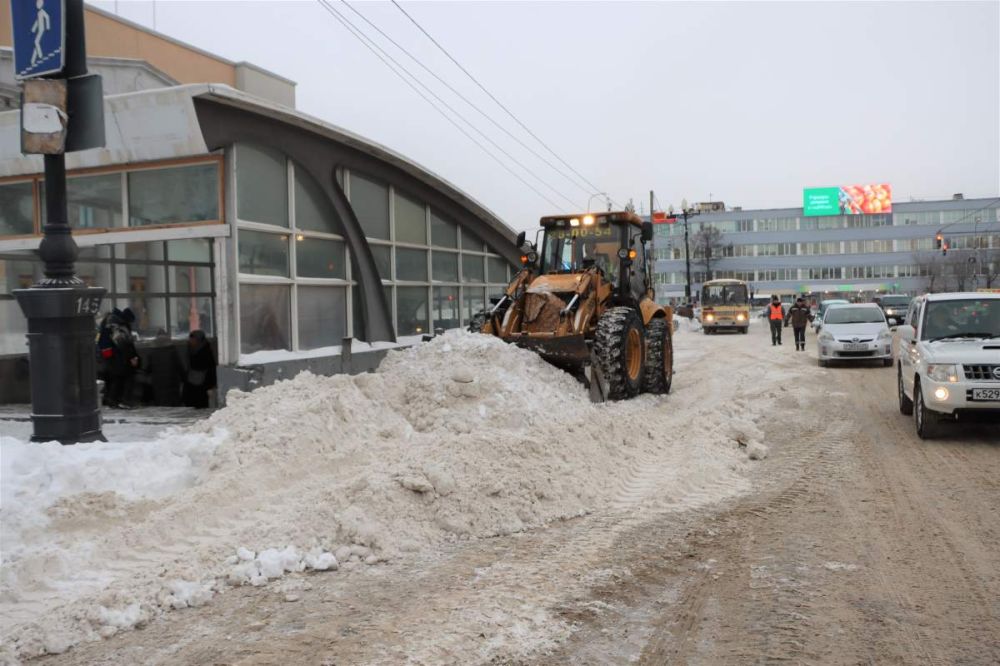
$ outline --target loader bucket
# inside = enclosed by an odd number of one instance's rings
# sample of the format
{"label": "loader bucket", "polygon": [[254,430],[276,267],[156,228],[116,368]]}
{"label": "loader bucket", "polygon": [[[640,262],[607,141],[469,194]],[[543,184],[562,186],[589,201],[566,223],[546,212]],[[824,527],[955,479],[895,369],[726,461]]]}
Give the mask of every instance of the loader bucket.
{"label": "loader bucket", "polygon": [[578,368],[588,363],[590,358],[590,350],[583,334],[556,337],[519,335],[512,337],[509,341],[522,348],[533,351],[554,365],[570,368]]}

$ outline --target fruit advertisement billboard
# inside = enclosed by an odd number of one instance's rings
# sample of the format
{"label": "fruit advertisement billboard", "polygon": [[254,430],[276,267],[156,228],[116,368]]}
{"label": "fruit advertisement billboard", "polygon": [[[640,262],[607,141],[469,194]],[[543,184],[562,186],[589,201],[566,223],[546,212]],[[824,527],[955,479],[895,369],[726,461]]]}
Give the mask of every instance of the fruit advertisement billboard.
{"label": "fruit advertisement billboard", "polygon": [[832,215],[875,214],[891,212],[891,187],[888,183],[818,188],[804,188],[803,199],[804,216]]}

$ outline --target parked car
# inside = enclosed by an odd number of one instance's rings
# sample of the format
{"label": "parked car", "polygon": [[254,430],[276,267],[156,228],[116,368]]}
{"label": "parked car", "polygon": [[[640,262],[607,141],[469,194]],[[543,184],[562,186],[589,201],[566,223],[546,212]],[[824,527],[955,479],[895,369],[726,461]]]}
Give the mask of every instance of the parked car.
{"label": "parked car", "polygon": [[905,295],[886,295],[873,299],[882,309],[888,319],[895,319],[895,325],[899,325],[905,323],[905,316],[910,304],[912,297]]}
{"label": "parked car", "polygon": [[915,298],[910,305],[905,324],[897,327],[897,378],[899,409],[903,415],[913,415],[916,432],[923,440],[936,435],[943,420],[961,421],[963,417],[978,415],[1000,417],[1000,293],[965,292],[930,294]]}
{"label": "parked car", "polygon": [[817,337],[818,363],[824,367],[834,360],[881,360],[885,366],[892,366],[891,337],[887,320],[881,309],[875,303],[854,304],[829,304],[824,314],[822,327]]}
{"label": "parked car", "polygon": [[815,318],[812,324],[816,332],[818,333],[822,326],[823,318],[827,308],[831,305],[840,304],[848,304],[849,301],[841,299],[831,299],[829,300],[821,301]]}

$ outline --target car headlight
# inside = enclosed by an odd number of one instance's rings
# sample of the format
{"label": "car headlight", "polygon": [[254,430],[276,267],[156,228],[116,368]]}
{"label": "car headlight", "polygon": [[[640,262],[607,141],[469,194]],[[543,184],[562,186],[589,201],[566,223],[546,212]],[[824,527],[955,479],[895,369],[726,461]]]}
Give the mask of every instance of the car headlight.
{"label": "car headlight", "polygon": [[959,370],[957,365],[953,364],[928,364],[927,369],[927,376],[934,381],[942,382],[957,383],[959,380]]}
{"label": "car headlight", "polygon": [[826,331],[821,331],[818,336],[818,340],[822,342],[832,342],[834,338],[832,334]]}
{"label": "car headlight", "polygon": [[892,333],[887,329],[879,332],[878,337],[881,340],[886,340],[891,339]]}

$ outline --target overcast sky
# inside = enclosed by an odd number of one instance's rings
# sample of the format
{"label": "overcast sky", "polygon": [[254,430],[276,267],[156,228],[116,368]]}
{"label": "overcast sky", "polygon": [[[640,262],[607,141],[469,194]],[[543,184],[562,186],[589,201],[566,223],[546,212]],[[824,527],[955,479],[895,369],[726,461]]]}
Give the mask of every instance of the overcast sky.
{"label": "overcast sky", "polygon": [[[663,206],[711,199],[745,207],[801,206],[802,187],[874,182],[891,182],[895,199],[1000,196],[1000,2],[845,3],[405,2],[404,8],[554,151],[592,183],[622,204],[630,198],[647,209],[650,188]],[[517,229],[532,228],[542,214],[587,207],[589,185],[577,186],[520,147],[372,31],[340,1],[334,4],[454,107],[551,186],[555,192],[491,147],[495,154],[558,206],[540,197],[495,162],[411,90],[315,1],[160,1],[155,3],[156,30],[232,60],[246,60],[297,81],[297,108],[390,147],[456,184]],[[484,95],[390,2],[357,2],[354,7],[549,161],[557,162]],[[94,4],[152,28],[153,3],[121,0]]]}

